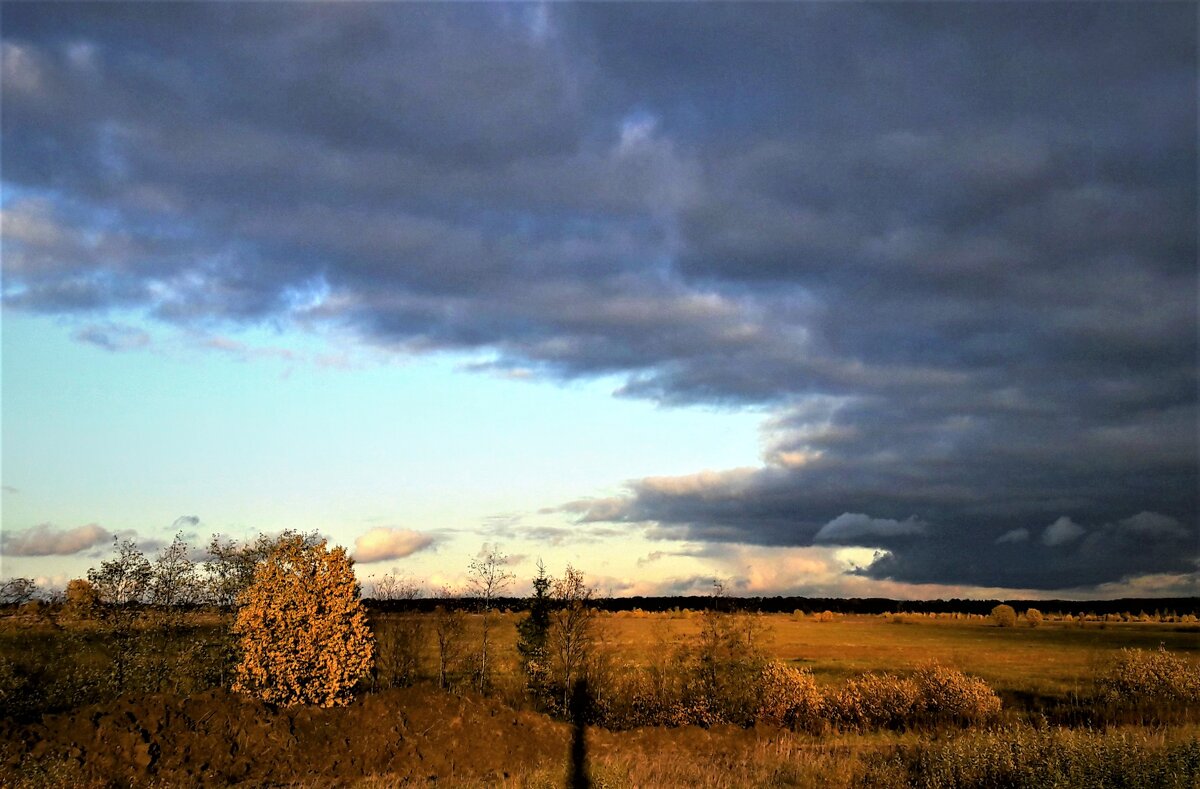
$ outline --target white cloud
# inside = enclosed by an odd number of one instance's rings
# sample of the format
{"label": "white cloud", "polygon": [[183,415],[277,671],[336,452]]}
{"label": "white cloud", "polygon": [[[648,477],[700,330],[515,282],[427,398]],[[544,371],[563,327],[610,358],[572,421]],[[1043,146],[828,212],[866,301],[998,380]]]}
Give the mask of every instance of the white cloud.
{"label": "white cloud", "polygon": [[366,563],[398,559],[406,557],[433,544],[433,537],[413,530],[382,527],[377,527],[356,538],[354,558],[357,562]]}
{"label": "white cloud", "polygon": [[1063,516],[1045,529],[1041,538],[1044,545],[1052,547],[1060,546],[1073,541],[1082,536],[1086,531],[1083,527],[1075,523],[1068,516]]}
{"label": "white cloud", "polygon": [[900,521],[889,519],[875,519],[861,513],[843,513],[820,529],[814,537],[814,542],[839,543],[857,543],[866,538],[904,536],[922,534],[927,525],[913,517]]}
{"label": "white cloud", "polygon": [[43,523],[21,532],[5,534],[3,538],[3,553],[8,556],[32,556],[71,555],[78,553],[110,540],[113,535],[97,524],[93,523],[66,530],[59,529],[47,523]]}
{"label": "white cloud", "polygon": [[1030,537],[1030,533],[1028,529],[1023,527],[1010,530],[995,540],[996,544],[1012,543],[1027,542]]}

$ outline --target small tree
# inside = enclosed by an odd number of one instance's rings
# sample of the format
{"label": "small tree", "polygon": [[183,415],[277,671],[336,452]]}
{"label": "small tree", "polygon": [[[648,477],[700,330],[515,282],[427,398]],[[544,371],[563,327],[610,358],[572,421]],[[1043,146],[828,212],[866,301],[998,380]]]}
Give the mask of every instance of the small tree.
{"label": "small tree", "polygon": [[353,561],[341,546],[328,551],[324,540],[312,545],[303,536],[291,534],[281,537],[255,572],[254,581],[239,599],[239,609],[234,630],[239,637],[242,655],[233,689],[282,705],[319,704],[326,707],[348,703],[356,681],[372,668],[373,644],[353,570]]}
{"label": "small tree", "polygon": [[1038,609],[1034,608],[1030,608],[1025,611],[1025,618],[1029,626],[1035,628],[1039,626],[1043,621],[1043,613]]}
{"label": "small tree", "polygon": [[993,608],[991,612],[991,616],[993,620],[998,627],[1015,627],[1017,620],[1015,609],[1011,606],[1004,603]]}
{"label": "small tree", "polygon": [[99,569],[90,569],[87,574],[89,581],[95,589],[101,603],[113,609],[126,610],[133,605],[143,602],[150,588],[153,573],[150,563],[144,556],[133,540],[118,541],[114,538],[115,558],[102,562]]}
{"label": "small tree", "polygon": [[495,546],[485,546],[480,555],[469,563],[469,585],[472,595],[479,603],[482,615],[481,628],[481,636],[476,683],[481,693],[486,692],[490,685],[490,629],[493,603],[511,583],[515,576],[504,569],[507,563],[507,557]]}
{"label": "small tree", "polygon": [[[112,654],[112,679],[119,692],[127,690],[126,683],[130,667],[139,657],[134,629],[134,625],[140,614],[140,605],[146,598],[153,577],[151,565],[132,540],[118,541],[114,539],[115,557],[102,563],[99,569],[89,569],[87,575],[98,601],[97,610],[110,631]],[[145,678],[148,672],[134,673],[132,679]]]}
{"label": "small tree", "polygon": [[437,646],[438,668],[438,685],[443,689],[449,689],[454,685],[459,672],[465,650],[466,616],[461,607],[452,603],[460,597],[458,590],[443,588],[439,596],[447,602],[434,608],[433,621]]}
{"label": "small tree", "polygon": [[692,644],[684,649],[680,657],[688,672],[687,702],[696,710],[697,722],[724,720],[742,724],[752,720],[758,708],[757,681],[767,661],[762,645],[763,625],[757,618],[743,612],[724,610],[732,608],[723,583],[715,580],[711,604],[702,614],[700,630]]}
{"label": "small tree", "polygon": [[181,533],[177,533],[171,544],[162,549],[152,567],[152,576],[149,589],[151,602],[168,610],[196,602],[199,584],[194,565],[189,557],[189,547]]}
{"label": "small tree", "polygon": [[585,676],[596,642],[595,622],[597,615],[596,609],[591,605],[593,590],[586,585],[581,572],[567,565],[564,577],[553,582],[553,598],[555,605],[550,614],[549,645],[553,668],[554,680],[561,694],[562,710],[566,712],[577,681]]}
{"label": "small tree", "polygon": [[526,680],[527,689],[537,698],[544,698],[549,690],[549,656],[547,644],[551,625],[551,600],[550,591],[553,580],[546,574],[544,565],[540,559],[537,564],[538,572],[532,582],[533,594],[530,600],[530,610],[528,615],[517,622],[518,639],[517,646]]}

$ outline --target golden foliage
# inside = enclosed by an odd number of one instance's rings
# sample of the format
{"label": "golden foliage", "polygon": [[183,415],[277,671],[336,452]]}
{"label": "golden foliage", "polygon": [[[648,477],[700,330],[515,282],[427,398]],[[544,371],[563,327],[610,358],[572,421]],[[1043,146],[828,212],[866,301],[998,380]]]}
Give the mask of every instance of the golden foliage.
{"label": "golden foliage", "polygon": [[1161,648],[1156,651],[1123,648],[1113,660],[1107,670],[1099,679],[1100,695],[1106,702],[1119,705],[1149,702],[1171,702],[1200,703],[1200,667],[1175,654]]}
{"label": "golden foliage", "polygon": [[72,579],[67,585],[65,592],[65,612],[69,617],[77,619],[87,619],[95,616],[99,603],[99,598],[96,590],[89,581],[82,579]]}
{"label": "golden foliage", "polygon": [[315,704],[328,707],[349,702],[356,681],[371,670],[374,646],[365,611],[359,601],[359,588],[352,569],[353,563],[341,546],[328,551],[324,541],[311,545],[300,535],[284,534],[255,571],[253,584],[239,597],[240,607],[234,629],[240,640],[242,656],[233,689],[271,702],[284,705]]}
{"label": "golden foliage", "polygon": [[863,730],[882,727],[892,728],[908,726],[921,708],[921,690],[916,681],[887,674],[867,673],[848,680],[844,685],[830,693],[824,703],[824,713],[832,724],[843,729]]}
{"label": "golden foliage", "polygon": [[761,699],[757,719],[770,724],[810,730],[821,729],[822,694],[809,670],[798,669],[775,662],[770,662],[763,668],[760,678]]}
{"label": "golden foliage", "polygon": [[1002,627],[1015,627],[1017,622],[1017,616],[1015,610],[1012,606],[1005,604],[1001,604],[993,608],[991,612],[991,617],[997,626]]}
{"label": "golden foliage", "polygon": [[934,719],[947,719],[967,723],[985,722],[1000,712],[1002,702],[987,683],[981,679],[965,675],[960,671],[932,662],[920,667],[914,677],[920,693],[920,702],[924,715]]}

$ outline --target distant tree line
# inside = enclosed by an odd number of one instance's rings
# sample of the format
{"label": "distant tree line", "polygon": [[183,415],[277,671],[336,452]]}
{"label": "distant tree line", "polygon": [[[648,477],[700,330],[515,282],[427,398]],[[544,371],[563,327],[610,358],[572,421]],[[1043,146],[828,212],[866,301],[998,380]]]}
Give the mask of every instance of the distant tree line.
{"label": "distant tree line", "polygon": [[[883,598],[836,598],[789,596],[732,596],[716,599],[709,595],[661,596],[595,597],[592,604],[596,609],[608,612],[630,611],[663,612],[678,610],[705,611],[713,607],[728,606],[733,599],[740,610],[758,613],[791,613],[795,611],[874,615],[890,613],[937,614],[961,613],[988,616],[997,605],[1006,604],[1021,612],[1031,607],[1042,611],[1063,614],[1085,614],[1099,616],[1129,612],[1154,611],[1200,615],[1200,597],[1130,598],[1085,601],[1058,599],[1031,600],[1023,599],[976,599],[898,600]],[[471,602],[459,598],[434,596],[414,599],[376,599],[369,597],[363,602],[369,608],[382,611],[432,611],[439,606],[469,606]],[[530,607],[530,598],[498,596],[491,602],[495,608],[526,612]]]}

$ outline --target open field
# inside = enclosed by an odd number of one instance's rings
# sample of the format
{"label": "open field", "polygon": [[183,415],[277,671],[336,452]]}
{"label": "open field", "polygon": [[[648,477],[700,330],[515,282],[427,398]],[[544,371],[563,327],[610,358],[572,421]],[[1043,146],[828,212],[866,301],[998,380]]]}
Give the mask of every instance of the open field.
{"label": "open field", "polygon": [[[364,680],[355,701],[345,708],[279,708],[228,692],[222,643],[226,620],[217,614],[195,614],[169,632],[150,620],[140,622],[122,648],[95,622],[67,622],[23,615],[0,618],[0,658],[6,714],[0,729],[0,784],[18,786],[81,785],[360,785],[562,786],[569,778],[572,727],[541,712],[523,688],[515,627],[525,613],[496,613],[491,624],[496,674],[491,694],[483,697],[464,682],[447,693],[434,684],[437,652],[429,631],[431,614],[372,613],[372,626],[380,633],[407,621],[424,627],[413,687],[386,687]],[[986,619],[847,615],[820,622],[817,617],[770,614],[729,618],[748,631],[766,659],[809,670],[823,693],[831,694],[866,671],[907,677],[932,660],[985,680],[1004,702],[1000,714],[984,726],[926,723],[861,730],[791,730],[773,725],[648,726],[625,730],[587,728],[587,765],[595,786],[903,786],[921,782],[934,786],[1032,785],[1053,760],[1059,785],[1192,786],[1200,777],[1200,721],[1186,704],[1152,709],[1153,727],[1135,725],[1127,716],[1094,710],[1082,721],[1062,715],[1055,726],[1055,710],[1085,708],[1096,697],[1096,680],[1126,648],[1165,649],[1195,669],[1200,665],[1200,627],[1175,623],[1049,622],[1033,627],[999,628]],[[663,668],[702,637],[703,614],[599,614],[596,647],[617,687],[627,676]],[[114,684],[112,666],[119,648],[128,662],[124,687]],[[481,616],[466,616],[466,644],[478,639]],[[968,756],[990,753],[986,765]]]}
{"label": "open field", "polygon": [[[939,619],[915,616],[838,616],[831,622],[818,622],[815,618],[776,614],[759,617],[764,626],[763,648],[775,659],[811,669],[819,682],[831,683],[865,671],[907,672],[932,659],[983,678],[999,692],[1059,695],[1080,689],[1112,653],[1123,648],[1156,649],[1160,646],[1200,658],[1200,625],[1146,623],[1048,622],[1036,627],[996,628],[989,619]],[[699,618],[671,618],[666,615],[649,615],[645,618],[613,616],[607,622],[610,642],[618,654],[643,665],[666,644],[693,637],[699,629]]]}

